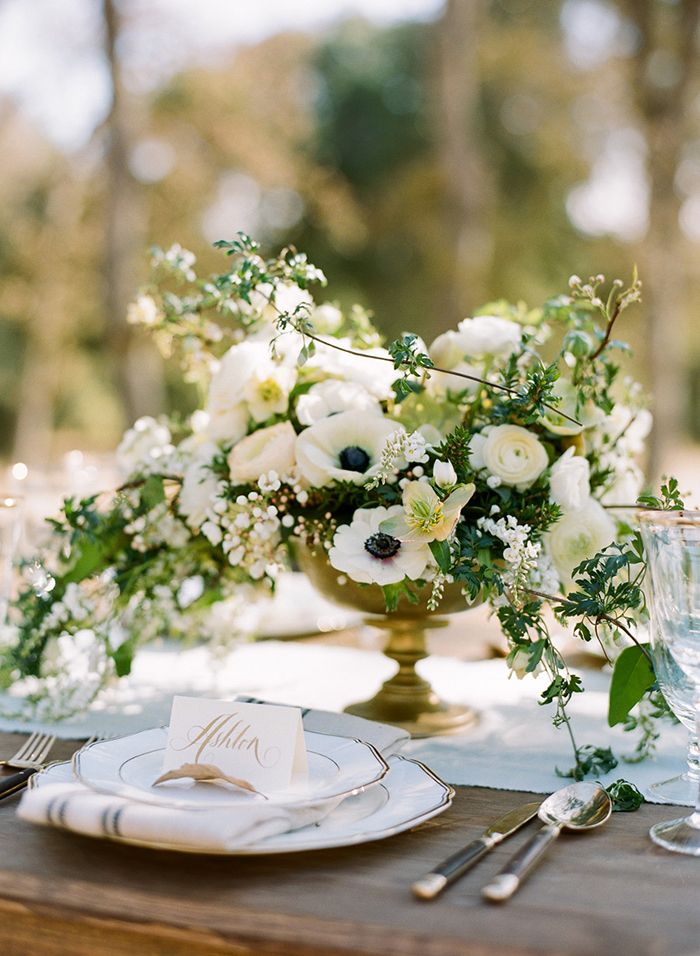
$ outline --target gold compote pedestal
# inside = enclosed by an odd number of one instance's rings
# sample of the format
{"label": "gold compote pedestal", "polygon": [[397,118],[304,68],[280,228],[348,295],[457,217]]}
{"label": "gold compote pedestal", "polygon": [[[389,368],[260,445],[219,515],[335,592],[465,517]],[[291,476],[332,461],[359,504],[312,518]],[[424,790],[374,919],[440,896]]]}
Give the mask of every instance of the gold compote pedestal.
{"label": "gold compote pedestal", "polygon": [[438,611],[432,612],[426,607],[431,587],[423,587],[418,604],[410,604],[403,600],[396,612],[386,612],[382,591],[376,586],[362,586],[350,580],[342,584],[338,582],[339,572],[331,566],[324,551],[315,552],[297,542],[295,552],[300,568],[323,595],[335,603],[367,613],[366,623],[387,632],[388,638],[383,653],[398,664],[398,670],[371,699],[348,706],[345,711],[354,715],[399,726],[410,732],[413,737],[425,737],[461,731],[475,725],[479,719],[478,713],[467,705],[449,704],[440,698],[429,683],[416,672],[416,664],[428,656],[425,633],[429,630],[446,626],[448,622],[441,616],[465,609],[465,600],[459,583],[447,585]]}

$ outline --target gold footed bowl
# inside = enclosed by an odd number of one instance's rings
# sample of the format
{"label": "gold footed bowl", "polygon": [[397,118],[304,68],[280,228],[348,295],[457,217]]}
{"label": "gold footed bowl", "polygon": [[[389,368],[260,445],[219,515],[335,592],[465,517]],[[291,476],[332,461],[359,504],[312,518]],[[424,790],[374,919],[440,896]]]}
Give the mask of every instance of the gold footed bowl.
{"label": "gold footed bowl", "polygon": [[465,609],[465,600],[459,583],[447,585],[438,611],[430,611],[426,606],[431,587],[422,588],[417,605],[402,601],[396,612],[386,612],[382,591],[376,586],[362,586],[349,580],[343,585],[338,583],[339,572],[329,564],[325,551],[315,552],[297,542],[295,552],[299,566],[318,590],[332,602],[367,613],[366,623],[388,633],[383,653],[398,665],[398,670],[371,699],[347,706],[345,712],[362,717],[399,726],[410,732],[413,737],[425,737],[462,731],[476,725],[479,719],[478,713],[467,705],[450,704],[439,697],[428,682],[417,673],[416,664],[427,656],[426,635],[429,630],[446,626],[448,622],[441,616]]}

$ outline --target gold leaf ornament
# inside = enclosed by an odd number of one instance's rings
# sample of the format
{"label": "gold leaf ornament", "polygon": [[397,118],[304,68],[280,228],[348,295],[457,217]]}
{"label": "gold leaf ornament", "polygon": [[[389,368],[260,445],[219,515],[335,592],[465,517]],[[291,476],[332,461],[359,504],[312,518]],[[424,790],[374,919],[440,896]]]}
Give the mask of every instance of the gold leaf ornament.
{"label": "gold leaf ornament", "polygon": [[192,779],[196,782],[211,783],[226,783],[246,791],[263,796],[250,782],[227,774],[217,767],[210,764],[186,763],[178,768],[166,772],[156,779],[152,786],[156,786],[169,781],[181,779]]}

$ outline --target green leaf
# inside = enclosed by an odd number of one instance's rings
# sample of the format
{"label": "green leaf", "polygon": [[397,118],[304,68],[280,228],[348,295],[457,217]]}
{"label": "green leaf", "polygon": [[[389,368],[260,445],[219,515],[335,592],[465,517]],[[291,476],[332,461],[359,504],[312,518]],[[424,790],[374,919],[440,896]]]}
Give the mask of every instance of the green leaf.
{"label": "green leaf", "polygon": [[163,480],[160,476],[154,475],[150,475],[146,480],[141,490],[141,502],[149,511],[165,500],[165,496]]}
{"label": "green leaf", "polygon": [[615,663],[610,688],[608,719],[609,726],[613,726],[624,721],[633,707],[641,700],[644,694],[655,682],[655,673],[641,645],[635,645],[624,649]]}
{"label": "green leaf", "polygon": [[96,572],[104,562],[105,556],[105,545],[100,541],[86,538],[73,548],[74,555],[71,568],[63,577],[65,583],[79,582]]}
{"label": "green leaf", "polygon": [[452,562],[450,544],[446,541],[438,541],[436,540],[429,543],[430,549],[441,571],[446,574],[450,571]]}
{"label": "green leaf", "polygon": [[111,655],[114,661],[117,676],[122,677],[130,674],[134,651],[134,639],[129,639],[120,645]]}

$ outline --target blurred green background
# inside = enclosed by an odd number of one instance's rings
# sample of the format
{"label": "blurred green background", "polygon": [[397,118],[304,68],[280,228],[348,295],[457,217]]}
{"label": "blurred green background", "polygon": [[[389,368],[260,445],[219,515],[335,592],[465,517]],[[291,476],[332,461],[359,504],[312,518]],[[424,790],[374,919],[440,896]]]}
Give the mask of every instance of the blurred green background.
{"label": "blurred green background", "polygon": [[531,306],[566,288],[570,273],[628,277],[636,262],[645,284],[644,305],[626,315],[618,334],[635,345],[630,368],[653,393],[656,422],[648,468],[651,475],[671,470],[698,487],[700,328],[700,90],[697,0],[550,0],[336,0],[307,0],[303,5],[261,0],[254,9],[233,0],[0,0],[0,458],[46,470],[73,448],[106,453],[135,415],[191,407],[193,399],[143,336],[125,324],[126,305],[147,274],[149,245],[179,242],[196,253],[203,269],[218,269],[222,260],[209,244],[243,229],[273,248],[290,242],[305,250],[329,277],[328,298],[369,306],[388,335],[411,328],[429,339],[492,298],[525,299]]}

